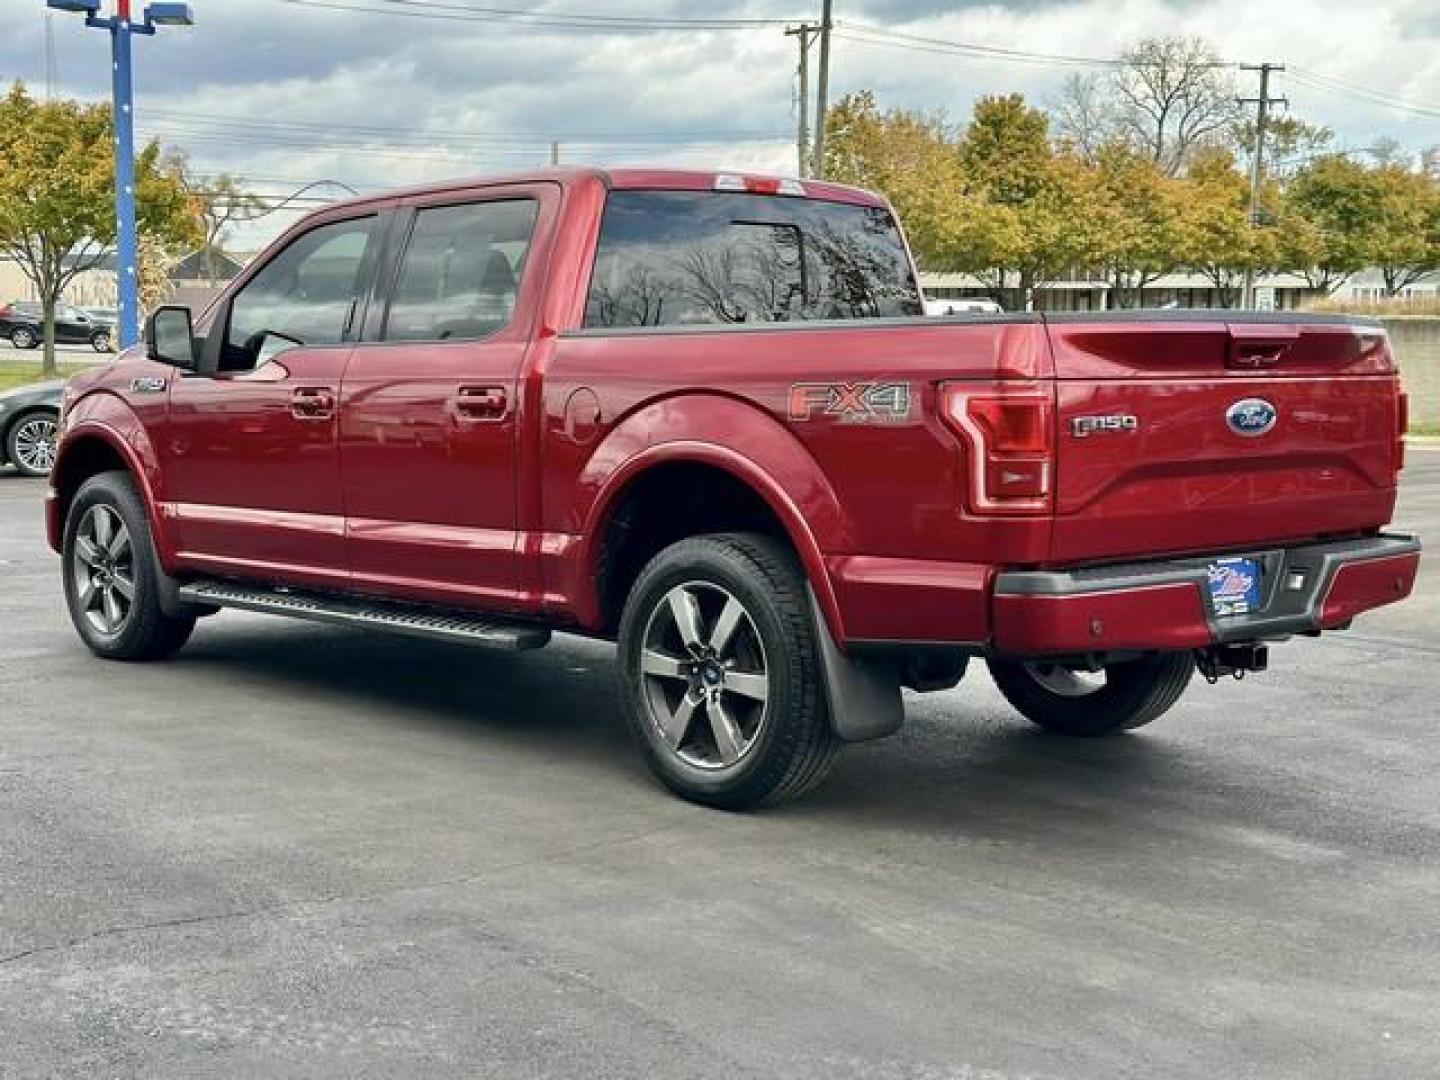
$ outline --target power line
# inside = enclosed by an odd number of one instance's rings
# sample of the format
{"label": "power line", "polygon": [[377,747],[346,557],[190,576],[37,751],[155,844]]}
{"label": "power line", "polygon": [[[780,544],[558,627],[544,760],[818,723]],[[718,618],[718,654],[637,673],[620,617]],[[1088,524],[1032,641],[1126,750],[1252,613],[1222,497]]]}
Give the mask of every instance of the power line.
{"label": "power line", "polygon": [[954,55],[1027,64],[1114,67],[1127,63],[1123,59],[1044,53],[920,36],[849,21],[837,22],[836,34],[856,43],[896,48],[942,55]]}
{"label": "power line", "polygon": [[360,136],[399,136],[429,143],[446,142],[469,144],[521,144],[558,139],[568,142],[638,145],[702,144],[750,140],[768,141],[787,137],[781,132],[765,129],[737,129],[716,131],[704,136],[678,132],[596,132],[564,131],[506,132],[493,135],[452,134],[417,130],[414,125],[360,125],[313,121],[245,117],[154,108],[147,108],[143,115],[161,119],[169,126],[178,126],[174,122],[194,123],[209,129],[276,131],[289,134],[338,132]]}
{"label": "power line", "polygon": [[792,20],[751,18],[747,19],[658,17],[646,18],[636,16],[579,14],[563,15],[541,12],[488,8],[423,0],[370,0],[369,6],[335,2],[331,0],[278,0],[289,5],[344,12],[469,23],[507,23],[517,26],[617,32],[646,33],[670,30],[736,31],[783,25]]}
{"label": "power line", "polygon": [[1294,81],[1310,88],[1363,100],[1397,110],[1427,117],[1440,118],[1440,106],[1410,101],[1382,91],[1378,91],[1300,68],[1291,68],[1288,73]]}

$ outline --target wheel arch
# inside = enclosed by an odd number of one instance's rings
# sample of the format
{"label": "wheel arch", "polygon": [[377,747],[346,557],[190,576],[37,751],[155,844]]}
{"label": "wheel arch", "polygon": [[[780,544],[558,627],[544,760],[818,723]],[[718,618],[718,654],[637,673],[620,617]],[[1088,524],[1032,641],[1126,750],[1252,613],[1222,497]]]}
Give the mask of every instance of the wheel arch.
{"label": "wheel arch", "polygon": [[110,394],[84,398],[68,415],[56,461],[50,477],[54,500],[55,534],[58,541],[74,495],[88,479],[103,472],[126,471],[138,487],[162,566],[168,569],[170,548],[157,498],[158,466],[153,446],[143,426],[126,405]]}
{"label": "wheel arch", "polygon": [[[589,495],[579,517],[580,550],[575,561],[574,606],[583,625],[609,630],[617,619],[613,559],[616,548],[616,528],[624,528],[623,512],[667,474],[695,476],[749,502],[733,509],[762,512],[773,528],[750,528],[782,536],[795,551],[815,593],[820,610],[836,639],[843,640],[842,619],[837,597],[825,566],[824,553],[845,549],[849,526],[828,480],[803,444],[769,416],[734,399],[696,394],[684,399],[669,399],[632,417],[633,422],[620,425],[600,444],[580,478],[580,489]],[[686,438],[654,443],[648,436],[663,418],[663,428],[686,431]],[[716,522],[716,532],[751,526],[742,514],[740,521],[729,518]]]}

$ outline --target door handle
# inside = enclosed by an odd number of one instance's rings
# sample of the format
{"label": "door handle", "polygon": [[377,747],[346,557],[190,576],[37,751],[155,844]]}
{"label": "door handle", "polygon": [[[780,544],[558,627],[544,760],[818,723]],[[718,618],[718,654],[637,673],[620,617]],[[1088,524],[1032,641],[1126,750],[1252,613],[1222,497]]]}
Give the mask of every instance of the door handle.
{"label": "door handle", "polygon": [[497,421],[503,419],[507,412],[508,396],[505,388],[500,386],[464,386],[459,389],[453,402],[457,418],[463,421]]}
{"label": "door handle", "polygon": [[333,389],[326,387],[302,387],[294,390],[292,394],[292,415],[301,420],[322,420],[332,418],[335,410],[335,401]]}

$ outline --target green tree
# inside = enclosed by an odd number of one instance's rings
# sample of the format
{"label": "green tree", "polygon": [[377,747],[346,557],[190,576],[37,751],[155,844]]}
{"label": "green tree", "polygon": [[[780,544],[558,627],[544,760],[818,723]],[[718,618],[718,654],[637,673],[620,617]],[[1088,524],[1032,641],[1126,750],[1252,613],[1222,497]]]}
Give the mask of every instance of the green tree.
{"label": "green tree", "polygon": [[1378,166],[1373,175],[1377,191],[1377,218],[1372,232],[1371,249],[1372,260],[1381,269],[1387,296],[1394,296],[1406,287],[1440,269],[1440,182],[1427,172],[1413,170],[1403,163],[1396,162]]}
{"label": "green tree", "polygon": [[1281,264],[1303,276],[1311,287],[1329,294],[1369,263],[1381,220],[1380,186],[1374,171],[1347,157],[1339,154],[1320,157],[1297,171],[1288,184],[1280,212],[1278,226]]}
{"label": "green tree", "polygon": [[[37,102],[18,81],[0,103],[0,250],[14,259],[36,290],[44,311],[44,373],[55,375],[54,310],[66,286],[80,274],[98,265],[115,239],[113,133],[109,106],[68,101]],[[198,243],[202,236],[195,205],[188,195],[177,160],[163,157],[159,143],[151,142],[136,155],[137,217],[140,231],[167,247]]]}

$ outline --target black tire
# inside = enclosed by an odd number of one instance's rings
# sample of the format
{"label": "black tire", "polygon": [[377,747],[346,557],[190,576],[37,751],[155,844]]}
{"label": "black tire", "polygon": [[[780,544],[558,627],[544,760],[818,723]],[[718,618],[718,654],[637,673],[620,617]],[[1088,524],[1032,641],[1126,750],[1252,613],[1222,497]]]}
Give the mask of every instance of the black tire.
{"label": "black tire", "polygon": [[33,329],[23,326],[13,328],[10,334],[11,343],[18,349],[29,349],[37,347],[40,343],[40,337]]}
{"label": "black tire", "polygon": [[[53,464],[57,436],[58,414],[52,409],[39,409],[23,413],[12,422],[5,433],[5,458],[25,477],[42,477],[48,475]],[[47,445],[36,442],[48,432]]]}
{"label": "black tire", "polygon": [[[994,681],[1005,698],[1027,719],[1049,732],[1082,737],[1103,736],[1137,728],[1156,720],[1176,703],[1188,685],[1195,670],[1193,654],[1186,652],[1162,654],[1110,665],[1104,669],[1104,682],[1087,691],[1064,694],[1046,686],[1040,679],[1050,674],[1044,662],[993,658],[987,661]],[[1049,670],[1067,670],[1058,665],[1048,665]]]}
{"label": "black tire", "polygon": [[[63,578],[66,598],[73,624],[87,647],[101,658],[132,661],[159,659],[173,654],[185,644],[196,625],[194,616],[169,617],[161,609],[153,541],[143,504],[131,477],[125,472],[106,472],[87,480],[76,494],[67,513],[63,537]],[[129,556],[112,559],[112,577],[128,580],[133,593],[123,618],[108,633],[100,624],[106,621],[105,614],[85,599],[86,581],[93,581],[93,569],[79,550],[82,527],[88,527],[95,509],[103,517],[117,516],[128,537]]]}
{"label": "black tire", "polygon": [[[659,552],[643,570],[628,596],[618,635],[622,693],[630,725],[652,771],[672,791],[691,801],[723,809],[740,810],[794,798],[817,786],[832,765],[839,742],[831,729],[815,628],[805,577],[790,548],[766,536],[750,534],[714,534],[685,539]],[[736,624],[714,660],[723,671],[708,690],[701,673],[649,675],[642,668],[642,655],[654,659],[663,616],[674,610],[669,597],[678,590],[693,591],[707,643],[719,640],[718,627],[734,600],[742,607],[744,621]],[[692,743],[682,734],[674,746],[662,729],[667,701],[687,701],[696,693]],[[735,717],[735,738],[722,748],[722,725],[712,714],[709,694]],[[678,619],[668,629],[686,666],[700,668],[681,641]],[[751,690],[727,689],[738,679],[751,680]],[[760,686],[767,695],[757,709],[751,694]],[[740,740],[746,744],[735,760],[724,761]],[[705,740],[711,739],[714,760],[706,762]],[[725,660],[726,650],[733,649],[737,660]],[[679,716],[678,703],[668,721]]]}
{"label": "black tire", "polygon": [[92,347],[97,353],[105,353],[111,351],[111,342],[112,340],[110,332],[106,330],[96,330],[91,336],[89,340]]}

